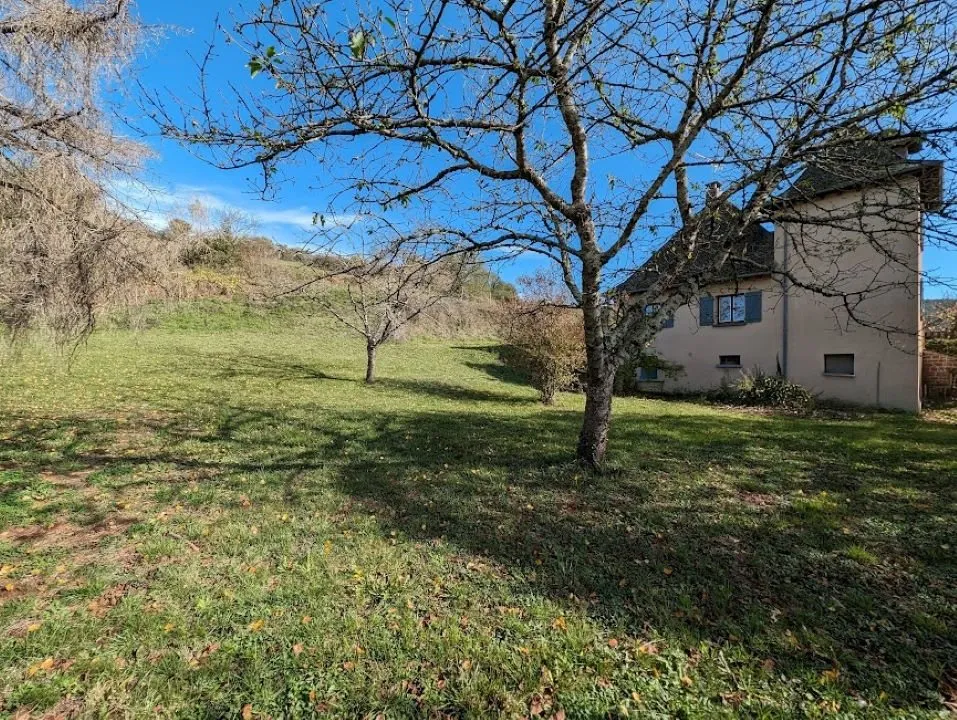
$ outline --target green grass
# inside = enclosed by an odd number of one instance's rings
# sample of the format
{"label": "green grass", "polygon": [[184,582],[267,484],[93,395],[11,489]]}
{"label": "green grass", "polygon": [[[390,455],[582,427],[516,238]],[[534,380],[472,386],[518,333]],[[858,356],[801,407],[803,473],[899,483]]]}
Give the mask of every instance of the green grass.
{"label": "green grass", "polygon": [[608,474],[587,477],[570,461],[583,399],[568,394],[546,409],[528,386],[500,365],[493,343],[413,341],[382,350],[379,385],[361,384],[363,346],[319,321],[225,310],[222,318],[181,312],[141,335],[117,330],[97,334],[75,357],[70,370],[39,351],[4,360],[0,397],[0,713],[51,712],[76,717],[241,717],[426,717],[936,717],[945,710],[957,665],[956,561],[957,423],[864,413],[848,419],[808,419],[733,412],[685,403],[627,399],[616,400]]}

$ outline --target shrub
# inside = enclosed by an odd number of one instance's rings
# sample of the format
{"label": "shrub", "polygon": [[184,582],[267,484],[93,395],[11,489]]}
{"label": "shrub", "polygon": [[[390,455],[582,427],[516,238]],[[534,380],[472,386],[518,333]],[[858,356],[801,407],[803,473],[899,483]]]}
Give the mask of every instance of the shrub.
{"label": "shrub", "polygon": [[957,337],[953,338],[938,338],[928,339],[925,346],[927,350],[944,354],[957,356]]}
{"label": "shrub", "polygon": [[614,394],[619,395],[631,395],[641,391],[640,382],[638,378],[641,369],[656,369],[666,377],[675,378],[683,374],[684,370],[682,365],[668,361],[654,354],[643,352],[623,365],[616,374],[614,384]]}
{"label": "shrub", "polygon": [[503,357],[506,364],[527,375],[533,386],[539,391],[543,404],[553,404],[557,391],[578,389],[585,362],[585,347],[582,321],[578,311],[550,306],[515,301],[507,304],[503,316],[502,335],[507,344]]}
{"label": "shrub", "polygon": [[798,384],[791,382],[781,375],[764,373],[759,367],[745,372],[733,383],[723,383],[719,389],[711,393],[711,400],[746,405],[790,409],[806,409],[813,405],[814,398],[810,391]]}

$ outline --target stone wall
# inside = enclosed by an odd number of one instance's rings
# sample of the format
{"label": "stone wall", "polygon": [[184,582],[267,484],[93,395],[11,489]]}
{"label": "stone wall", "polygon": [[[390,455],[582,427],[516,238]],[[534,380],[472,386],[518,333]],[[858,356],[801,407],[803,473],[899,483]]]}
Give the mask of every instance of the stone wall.
{"label": "stone wall", "polygon": [[922,373],[925,398],[930,399],[948,399],[957,398],[957,356],[930,351],[924,351]]}

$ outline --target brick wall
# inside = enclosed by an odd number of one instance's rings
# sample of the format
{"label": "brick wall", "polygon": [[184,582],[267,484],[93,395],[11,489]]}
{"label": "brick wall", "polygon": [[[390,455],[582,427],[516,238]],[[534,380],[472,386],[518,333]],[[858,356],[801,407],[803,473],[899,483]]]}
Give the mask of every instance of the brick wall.
{"label": "brick wall", "polygon": [[930,351],[924,351],[922,373],[925,397],[932,399],[942,399],[957,398],[957,356]]}

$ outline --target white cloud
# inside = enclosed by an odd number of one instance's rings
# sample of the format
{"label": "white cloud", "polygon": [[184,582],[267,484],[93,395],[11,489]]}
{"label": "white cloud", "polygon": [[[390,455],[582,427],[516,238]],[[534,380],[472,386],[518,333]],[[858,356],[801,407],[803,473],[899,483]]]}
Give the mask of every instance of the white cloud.
{"label": "white cloud", "polygon": [[[152,185],[135,180],[121,179],[112,184],[112,193],[117,204],[125,210],[134,214],[152,227],[163,228],[172,217],[185,217],[191,204],[198,201],[214,215],[235,212],[245,214],[261,231],[278,230],[284,235],[291,231],[315,232],[318,228],[314,221],[314,212],[305,206],[283,207],[274,203],[239,195],[236,191],[225,188],[214,188],[181,184],[165,187]],[[361,219],[359,215],[342,214],[324,214],[324,228],[350,226]]]}

